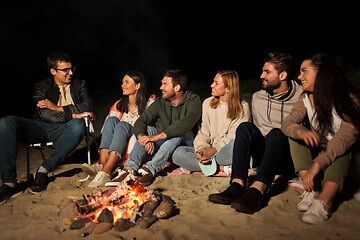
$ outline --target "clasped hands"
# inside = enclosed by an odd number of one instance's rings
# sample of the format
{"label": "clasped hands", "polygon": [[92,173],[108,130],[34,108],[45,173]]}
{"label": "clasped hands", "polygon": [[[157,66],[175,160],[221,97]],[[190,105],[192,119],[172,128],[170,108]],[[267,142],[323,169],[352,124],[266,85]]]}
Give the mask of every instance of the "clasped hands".
{"label": "clasped hands", "polygon": [[167,137],[165,133],[163,132],[160,133],[155,135],[148,136],[143,134],[140,134],[137,136],[139,144],[145,147],[146,152],[151,155],[153,155],[155,151],[155,147],[154,143],[159,140],[164,139]]}
{"label": "clasped hands", "polygon": [[205,149],[197,150],[196,153],[197,154],[196,158],[199,162],[203,164],[207,164],[210,163],[211,159],[216,152],[218,151],[214,147],[209,149]]}

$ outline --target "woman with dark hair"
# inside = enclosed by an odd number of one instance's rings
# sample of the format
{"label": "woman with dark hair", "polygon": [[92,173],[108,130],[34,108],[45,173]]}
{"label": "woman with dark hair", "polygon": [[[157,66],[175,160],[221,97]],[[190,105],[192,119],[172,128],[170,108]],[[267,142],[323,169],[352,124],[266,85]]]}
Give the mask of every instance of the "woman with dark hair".
{"label": "woman with dark hair", "polygon": [[[301,221],[311,224],[316,224],[327,220],[331,213],[331,206],[336,196],[342,188],[343,184],[348,172],[350,160],[350,148],[357,141],[360,127],[360,95],[358,89],[351,85],[343,71],[336,63],[335,58],[322,54],[317,54],[305,60],[301,65],[299,80],[301,80],[303,88],[305,92],[294,106],[291,112],[284,121],[281,129],[289,138],[291,153],[296,172],[302,180],[304,192],[301,196],[302,201],[297,206],[298,210],[305,211]],[[322,189],[315,184],[318,177],[322,177]]]}
{"label": "woman with dark hair", "polygon": [[100,158],[98,163],[92,165],[86,164],[81,165],[83,170],[93,176],[95,176],[88,186],[91,187],[97,187],[105,183],[110,180],[110,176],[116,166],[121,159],[124,162],[127,158],[126,153],[125,155],[129,140],[133,135],[133,127],[135,122],[143,111],[155,100],[153,95],[147,100],[144,76],[140,73],[136,71],[131,71],[126,73],[122,81],[122,93],[120,99],[113,104],[103,126],[101,143],[99,148],[100,150]]}

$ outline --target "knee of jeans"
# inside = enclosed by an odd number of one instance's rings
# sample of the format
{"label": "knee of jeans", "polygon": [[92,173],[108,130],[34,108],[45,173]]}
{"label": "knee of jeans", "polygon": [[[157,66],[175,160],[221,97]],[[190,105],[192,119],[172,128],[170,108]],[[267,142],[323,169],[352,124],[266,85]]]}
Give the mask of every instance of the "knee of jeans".
{"label": "knee of jeans", "polygon": [[254,124],[250,122],[244,122],[242,123],[237,127],[236,131],[236,135],[241,134],[241,132],[242,132],[247,129]]}
{"label": "knee of jeans", "polygon": [[119,121],[116,125],[115,129],[116,127],[117,129],[127,131],[127,132],[131,130],[132,127],[131,124],[127,123],[129,122]]}
{"label": "knee of jeans", "polygon": [[11,116],[7,116],[0,119],[0,132],[2,132],[6,130],[6,129],[9,125],[10,124],[15,123],[15,120],[16,116],[10,115]]}
{"label": "knee of jeans", "polygon": [[83,134],[85,129],[85,123],[83,119],[73,119],[68,122],[68,127],[70,127],[72,132],[75,134]]}
{"label": "knee of jeans", "polygon": [[120,120],[116,117],[112,116],[108,118],[104,121],[109,122],[120,122]]}
{"label": "knee of jeans", "polygon": [[180,148],[182,147],[177,147],[179,148],[176,148],[172,155],[172,160],[174,164],[179,165],[178,163],[182,161],[180,160],[184,155],[184,151]]}
{"label": "knee of jeans", "polygon": [[273,129],[267,134],[266,139],[286,139],[287,141],[287,138],[285,134],[278,128],[275,128]]}

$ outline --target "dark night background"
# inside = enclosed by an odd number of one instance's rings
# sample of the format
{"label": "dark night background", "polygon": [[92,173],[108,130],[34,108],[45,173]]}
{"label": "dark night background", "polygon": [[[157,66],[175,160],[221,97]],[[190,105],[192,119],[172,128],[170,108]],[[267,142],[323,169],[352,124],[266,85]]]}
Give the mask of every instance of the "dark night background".
{"label": "dark night background", "polygon": [[360,11],[354,3],[328,1],[325,5],[302,1],[289,1],[285,4],[259,1],[215,1],[117,0],[52,0],[50,1],[1,1],[0,6],[0,64],[1,74],[0,97],[0,117],[11,114],[27,117],[31,117],[33,110],[31,99],[34,83],[50,76],[45,63],[46,57],[51,51],[60,50],[69,52],[77,68],[76,77],[87,79],[92,97],[98,102],[106,102],[110,104],[116,100],[122,76],[127,70],[138,70],[144,73],[149,86],[149,91],[157,93],[163,73],[167,68],[180,68],[188,74],[189,82],[203,84],[210,91],[209,84],[218,69],[229,68],[237,70],[241,79],[257,78],[260,74],[264,56],[271,51],[280,51],[289,52],[297,61],[296,70],[304,57],[310,53],[327,52],[341,55],[353,72],[360,69],[360,49],[359,45],[360,29]]}

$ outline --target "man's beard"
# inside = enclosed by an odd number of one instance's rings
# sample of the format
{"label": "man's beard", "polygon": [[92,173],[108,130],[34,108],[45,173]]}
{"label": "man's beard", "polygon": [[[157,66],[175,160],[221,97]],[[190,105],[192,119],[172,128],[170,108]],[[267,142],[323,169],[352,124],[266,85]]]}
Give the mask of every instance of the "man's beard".
{"label": "man's beard", "polygon": [[176,93],[175,95],[175,92],[172,94],[168,92],[164,92],[166,93],[162,95],[162,98],[165,100],[170,100],[175,97]]}
{"label": "man's beard", "polygon": [[262,89],[266,91],[270,94],[272,95],[273,94],[273,90],[277,89],[278,88],[279,88],[281,83],[280,82],[277,84],[269,84],[271,83],[267,80],[262,78],[262,80],[261,78],[262,82],[266,82],[267,84],[265,87],[263,83],[262,84]]}

